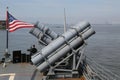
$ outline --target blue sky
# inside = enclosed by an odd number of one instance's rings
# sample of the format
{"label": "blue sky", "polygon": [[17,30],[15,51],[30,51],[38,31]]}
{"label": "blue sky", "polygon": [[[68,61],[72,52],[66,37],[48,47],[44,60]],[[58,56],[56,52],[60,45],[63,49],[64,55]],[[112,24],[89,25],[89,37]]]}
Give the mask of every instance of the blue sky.
{"label": "blue sky", "polygon": [[38,21],[42,23],[61,24],[65,23],[64,22],[64,8],[66,9],[67,21],[68,25],[70,23],[76,23],[80,21],[87,21],[91,23],[120,23],[120,0],[0,0],[0,19],[5,19],[5,14],[7,5],[9,8],[9,12],[15,17],[20,20],[36,23],[34,22]]}

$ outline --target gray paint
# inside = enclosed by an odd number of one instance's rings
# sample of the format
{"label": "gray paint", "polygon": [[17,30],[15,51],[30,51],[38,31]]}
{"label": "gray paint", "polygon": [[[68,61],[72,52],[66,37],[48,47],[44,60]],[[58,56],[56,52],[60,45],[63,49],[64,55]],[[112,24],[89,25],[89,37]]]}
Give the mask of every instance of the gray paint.
{"label": "gray paint", "polygon": [[59,37],[55,40],[45,47],[39,52],[38,51],[37,56],[33,56],[35,57],[31,59],[34,65],[35,63],[35,65],[38,64],[39,64],[43,62],[44,58],[45,57],[49,56],[52,52],[56,50],[64,44],[65,44],[65,42],[70,40],[75,37],[78,33],[80,33],[85,29],[89,27],[91,25],[87,22],[84,22],[80,23],[75,26],[71,29],[70,29],[65,33],[63,35]]}
{"label": "gray paint", "polygon": [[[38,70],[41,71],[41,72],[44,71],[46,68],[49,67],[49,65],[52,65],[55,62],[60,59],[62,56],[65,56],[71,50],[71,47],[74,49],[74,48],[80,47],[82,44],[83,43],[83,40],[87,39],[88,38],[95,33],[94,30],[92,28],[90,29],[88,31],[86,31],[86,33],[84,34],[84,37],[81,38],[81,37],[79,37],[75,39],[70,43],[70,46],[69,45],[66,46],[51,57],[49,59],[47,59],[47,61],[45,61],[37,67]],[[72,46],[70,47],[70,46]]]}

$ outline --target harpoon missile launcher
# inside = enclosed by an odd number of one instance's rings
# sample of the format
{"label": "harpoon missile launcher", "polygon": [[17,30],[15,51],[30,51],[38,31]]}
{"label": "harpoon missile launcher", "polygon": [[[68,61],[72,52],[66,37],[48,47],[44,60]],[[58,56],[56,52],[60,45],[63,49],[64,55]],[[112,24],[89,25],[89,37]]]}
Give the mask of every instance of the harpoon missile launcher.
{"label": "harpoon missile launcher", "polygon": [[[64,34],[57,36],[59,35],[49,29],[42,26],[43,27],[38,27],[38,26],[30,31],[30,33],[37,37],[40,40],[46,44],[47,45],[34,55],[32,56],[31,60],[33,64],[34,65],[35,65],[40,72],[45,74],[45,76],[51,75],[55,77],[54,78],[62,77],[63,75],[67,77],[78,77],[80,74],[80,67],[83,62],[81,60],[83,56],[82,51],[86,44],[85,40],[86,40],[96,32],[91,28],[91,25],[87,22],[82,22],[72,27],[66,32]],[[42,37],[39,36],[42,34]],[[63,65],[61,64],[66,63]]]}

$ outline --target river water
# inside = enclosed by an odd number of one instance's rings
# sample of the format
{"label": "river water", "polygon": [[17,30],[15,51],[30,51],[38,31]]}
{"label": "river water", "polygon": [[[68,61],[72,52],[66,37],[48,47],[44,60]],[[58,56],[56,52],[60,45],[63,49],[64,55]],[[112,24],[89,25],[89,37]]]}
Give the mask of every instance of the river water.
{"label": "river water", "polygon": [[[120,25],[112,25],[108,24],[110,25],[92,25],[93,28],[96,32],[96,34],[92,36],[92,37],[87,40],[88,45],[87,45],[86,49],[85,54],[86,55],[89,57],[94,58],[98,63],[107,68],[113,72],[119,75],[120,77]],[[34,43],[39,50],[40,47],[38,41],[35,37],[30,34],[29,35],[29,30],[31,29],[20,29],[16,31],[15,32],[9,33],[9,53],[12,53],[13,50],[22,50],[22,53],[30,53],[26,51],[28,50],[26,49],[29,49]],[[3,57],[6,46],[6,31],[4,30],[0,30],[0,58],[2,58]],[[51,27],[50,25],[50,29],[54,30],[55,32],[60,34],[63,33],[63,27],[59,26],[60,27],[56,26],[58,27],[53,26]]]}

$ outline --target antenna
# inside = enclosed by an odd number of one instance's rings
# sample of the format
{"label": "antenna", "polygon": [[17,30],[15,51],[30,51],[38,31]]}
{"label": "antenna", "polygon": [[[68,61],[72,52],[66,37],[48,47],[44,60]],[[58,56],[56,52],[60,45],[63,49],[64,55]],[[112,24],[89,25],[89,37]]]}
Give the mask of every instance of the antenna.
{"label": "antenna", "polygon": [[66,18],[65,7],[64,9],[64,33],[67,31],[66,26]]}

